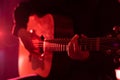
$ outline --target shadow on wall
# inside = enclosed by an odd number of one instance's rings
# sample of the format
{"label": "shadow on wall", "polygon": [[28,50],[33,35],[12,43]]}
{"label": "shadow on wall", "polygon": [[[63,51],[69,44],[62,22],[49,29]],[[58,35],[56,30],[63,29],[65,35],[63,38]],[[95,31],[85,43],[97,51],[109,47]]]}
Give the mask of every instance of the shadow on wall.
{"label": "shadow on wall", "polygon": [[[18,66],[18,42],[17,38],[10,33],[9,34],[9,30],[11,32],[13,24],[13,15],[15,7],[17,6],[19,2],[23,1],[27,1],[25,0],[0,0],[0,80],[7,80],[9,78],[17,77],[18,75],[18,68],[17,70]],[[3,31],[4,30],[6,31]]]}
{"label": "shadow on wall", "polygon": [[13,35],[8,33],[9,34],[4,34],[0,33],[0,80],[7,80],[9,78],[17,77],[18,75],[18,39],[14,36]]}

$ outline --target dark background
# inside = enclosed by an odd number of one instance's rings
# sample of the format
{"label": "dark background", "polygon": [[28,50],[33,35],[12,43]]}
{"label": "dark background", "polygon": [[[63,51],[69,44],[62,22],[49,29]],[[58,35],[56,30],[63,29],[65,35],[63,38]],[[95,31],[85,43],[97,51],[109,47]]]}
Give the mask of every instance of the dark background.
{"label": "dark background", "polygon": [[[85,34],[89,37],[104,36],[112,32],[112,30],[113,26],[120,25],[120,3],[117,1],[119,0],[81,0],[77,1],[79,2],[76,6],[72,6],[68,9],[71,9],[73,14],[77,16],[75,18],[76,22],[75,33],[77,33],[81,34],[81,33]],[[26,0],[0,0],[0,80],[4,80],[8,78],[18,77],[17,63],[17,59],[18,57],[17,53],[18,49],[17,50],[18,44],[18,40],[11,34],[13,26],[13,13],[15,8],[18,4],[20,2]]]}
{"label": "dark background", "polygon": [[0,80],[6,80],[10,78],[17,77],[18,75],[17,64],[18,52],[17,54],[18,50],[18,40],[13,36],[11,30],[12,32],[13,22],[13,12],[15,8],[20,1],[23,1],[21,0],[0,0]]}

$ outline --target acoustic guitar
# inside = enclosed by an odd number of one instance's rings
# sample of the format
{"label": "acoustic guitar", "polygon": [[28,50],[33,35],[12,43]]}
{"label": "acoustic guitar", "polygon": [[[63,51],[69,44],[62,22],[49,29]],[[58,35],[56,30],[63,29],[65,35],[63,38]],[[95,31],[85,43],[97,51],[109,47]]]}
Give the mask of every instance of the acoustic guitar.
{"label": "acoustic guitar", "polygon": [[[44,27],[40,26],[39,22],[40,20],[38,16],[34,15],[33,15],[29,17],[29,21],[27,27],[28,25],[27,30],[27,31],[34,30],[37,36],[39,36],[41,39],[41,36],[44,36],[44,42],[43,40],[40,44],[40,50],[41,48],[43,52],[42,55],[44,54],[44,60],[42,60],[41,55],[41,54],[35,55],[33,54],[30,60],[30,54],[31,54],[25,47],[23,43],[19,37],[19,53],[18,66],[19,76],[21,77],[26,76],[32,74],[37,74],[41,76],[42,77],[47,77],[49,75],[51,68],[53,55],[54,51],[66,51],[67,45],[69,41],[71,37],[72,38],[74,34],[73,30],[72,26],[73,27],[72,21],[67,21],[65,17],[64,20],[61,15],[59,18],[59,19],[54,18],[56,19],[55,21],[55,25],[50,27]],[[59,24],[62,22],[64,24]],[[58,26],[59,27],[54,27],[54,26]],[[68,38],[69,38],[69,39],[65,39]],[[56,17],[55,15],[54,17]],[[61,38],[63,39],[60,39]]]}
{"label": "acoustic guitar", "polygon": [[[27,31],[34,30],[38,37],[43,38],[44,35],[44,38],[42,42],[40,44],[41,53],[36,55],[33,54],[30,60],[30,53],[24,46],[21,40],[19,39],[20,44],[19,47],[19,65],[18,63],[19,71],[19,75],[22,76],[33,74],[37,74],[43,77],[47,77],[49,75],[51,68],[52,63],[52,59],[54,51],[67,51],[67,47],[68,43],[74,35],[72,27],[70,30],[69,27],[62,27],[63,29],[59,28],[61,27],[56,28],[51,26],[52,27],[44,27],[44,28],[39,26],[39,18],[35,16],[31,16],[29,20]],[[107,38],[108,37],[98,37],[94,38],[81,38],[78,40],[79,46],[79,48],[83,51],[87,50],[92,51],[105,51],[107,53],[112,52],[110,51],[120,52],[120,44],[119,46],[120,41],[119,38],[115,37],[116,38],[111,37]],[[56,38],[55,33],[58,36],[65,36],[61,38]],[[62,25],[63,24],[59,25],[62,26]],[[64,28],[64,32],[63,30]],[[44,59],[43,57],[44,55]],[[69,38],[66,38],[67,37]]]}

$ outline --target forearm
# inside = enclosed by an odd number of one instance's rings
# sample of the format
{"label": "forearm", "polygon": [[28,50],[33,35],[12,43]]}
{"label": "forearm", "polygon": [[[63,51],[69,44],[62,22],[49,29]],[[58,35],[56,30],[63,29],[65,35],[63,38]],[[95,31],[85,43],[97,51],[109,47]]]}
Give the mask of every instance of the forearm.
{"label": "forearm", "polygon": [[33,47],[31,35],[26,29],[22,28],[18,31],[18,38],[19,36],[22,41],[25,47],[28,51],[32,53],[33,51],[34,53],[34,45]]}

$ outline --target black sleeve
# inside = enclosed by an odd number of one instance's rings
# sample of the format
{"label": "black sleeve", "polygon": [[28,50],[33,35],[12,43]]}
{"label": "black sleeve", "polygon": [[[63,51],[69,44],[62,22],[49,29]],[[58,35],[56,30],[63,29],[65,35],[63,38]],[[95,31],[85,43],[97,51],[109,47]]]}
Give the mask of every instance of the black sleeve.
{"label": "black sleeve", "polygon": [[31,15],[30,10],[30,5],[27,3],[22,3],[15,9],[14,14],[15,25],[13,34],[17,36],[17,34],[20,28],[25,28],[26,29],[27,28],[27,24],[30,13]]}

